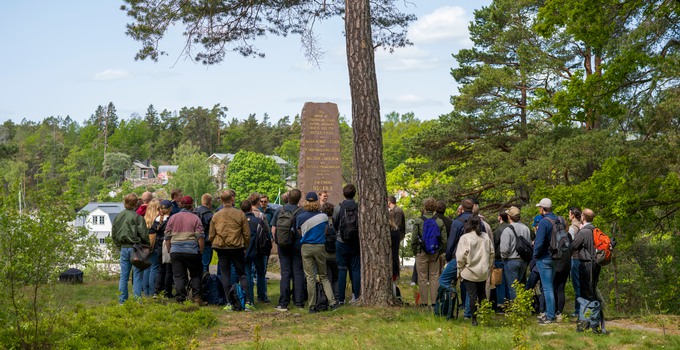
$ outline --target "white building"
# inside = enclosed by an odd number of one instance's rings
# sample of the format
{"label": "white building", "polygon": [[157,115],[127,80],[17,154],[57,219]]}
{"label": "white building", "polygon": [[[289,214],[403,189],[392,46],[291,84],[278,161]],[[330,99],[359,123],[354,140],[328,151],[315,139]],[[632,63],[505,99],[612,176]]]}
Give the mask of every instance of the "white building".
{"label": "white building", "polygon": [[125,209],[123,202],[90,202],[79,211],[79,215],[74,224],[77,227],[86,227],[89,232],[97,238],[99,251],[105,259],[109,258],[108,250],[106,246],[105,239],[111,235],[112,228],[112,224],[116,216]]}

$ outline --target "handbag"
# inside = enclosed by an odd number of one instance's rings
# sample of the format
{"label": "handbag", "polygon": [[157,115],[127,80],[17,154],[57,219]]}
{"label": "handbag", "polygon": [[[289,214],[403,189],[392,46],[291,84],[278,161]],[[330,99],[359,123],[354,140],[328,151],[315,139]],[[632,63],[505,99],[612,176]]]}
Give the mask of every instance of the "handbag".
{"label": "handbag", "polygon": [[502,284],[503,270],[503,268],[498,268],[492,267],[491,270],[491,279],[490,283],[493,285],[498,285]]}
{"label": "handbag", "polygon": [[136,267],[140,270],[144,270],[151,266],[150,256],[152,249],[150,245],[135,244],[132,251],[130,255],[130,263]]}

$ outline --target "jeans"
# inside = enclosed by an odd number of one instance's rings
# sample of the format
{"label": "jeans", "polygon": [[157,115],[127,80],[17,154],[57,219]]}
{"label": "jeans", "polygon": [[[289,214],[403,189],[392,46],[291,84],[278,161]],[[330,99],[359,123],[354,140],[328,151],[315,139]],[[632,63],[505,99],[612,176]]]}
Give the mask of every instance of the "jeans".
{"label": "jeans", "polygon": [[315,308],[316,302],[316,289],[317,285],[316,280],[317,273],[320,281],[329,304],[329,306],[335,305],[335,300],[330,282],[327,276],[326,269],[326,252],[323,244],[303,244],[301,248],[301,253],[304,271],[307,283],[307,290],[309,298],[308,308],[311,309]]}
{"label": "jeans", "polygon": [[213,251],[210,243],[206,242],[204,246],[204,249],[202,255],[202,260],[203,272],[205,272],[209,271],[209,267],[211,260],[212,262]]}
{"label": "jeans", "polygon": [[571,279],[575,295],[574,310],[574,314],[578,314],[580,307],[577,300],[581,296],[580,291],[579,272],[580,260],[577,258],[572,258],[571,263]]}
{"label": "jeans", "polygon": [[119,303],[123,303],[129,298],[128,283],[131,271],[133,276],[133,294],[136,299],[141,298],[142,290],[142,271],[132,265],[130,261],[130,256],[134,248],[129,248],[121,248],[120,257],[120,262],[119,299]]}
{"label": "jeans", "polygon": [[505,261],[504,274],[504,278],[508,288],[507,300],[514,300],[516,297],[516,290],[511,285],[516,281],[522,281],[527,269],[527,263],[520,259],[511,259]]}
{"label": "jeans", "polygon": [[257,277],[257,291],[258,299],[263,301],[267,299],[267,293],[265,275],[265,268],[264,261],[262,257],[255,257],[255,260],[246,260],[245,265],[245,269],[247,284],[248,287],[247,292],[248,296],[251,301],[255,300],[254,295],[254,287],[255,287],[253,270],[255,270]]}
{"label": "jeans", "polygon": [[553,284],[555,292],[556,306],[556,314],[562,314],[564,309],[566,299],[565,298],[565,287],[571,270],[566,270],[564,271],[560,271],[555,273],[554,281]]}
{"label": "jeans", "polygon": [[448,290],[452,289],[451,288],[451,284],[454,284],[453,288],[455,288],[455,285],[457,277],[457,263],[455,259],[448,262],[440,275],[439,280],[439,286]]}
{"label": "jeans", "polygon": [[218,265],[222,273],[221,278],[222,285],[226,295],[228,295],[231,288],[232,267],[234,268],[235,274],[238,278],[241,287],[246,293],[246,302],[252,302],[249,296],[248,290],[248,286],[246,278],[245,263],[245,248],[240,248],[236,249],[216,249],[218,258]]}
{"label": "jeans", "polygon": [[345,302],[345,298],[347,282],[347,273],[350,272],[350,279],[352,286],[352,293],[357,299],[360,295],[360,249],[358,245],[348,244],[338,241],[336,243],[336,258],[338,266],[338,286],[339,298],[338,302],[343,303]]}
{"label": "jeans", "polygon": [[556,320],[556,305],[554,289],[553,285],[557,261],[554,260],[549,256],[536,261],[539,272],[542,287],[546,305],[546,318],[549,320]]}
{"label": "jeans", "polygon": [[[292,247],[282,248],[278,246],[278,253],[281,269],[280,292],[280,296],[278,305],[286,308],[292,299],[294,304],[299,307],[304,307],[304,297],[305,279],[303,270],[301,253],[297,247]],[[293,285],[293,291],[291,296],[291,281]]]}
{"label": "jeans", "polygon": [[143,271],[142,278],[142,290],[145,296],[150,296],[155,293],[155,283],[160,265],[158,252],[155,248],[149,257],[152,264],[151,266]]}
{"label": "jeans", "polygon": [[497,305],[501,305],[505,303],[505,302],[508,297],[508,282],[505,276],[505,265],[503,260],[494,260],[494,267],[499,268],[503,268],[502,284],[496,286],[495,291],[496,297],[496,301]]}
{"label": "jeans", "polygon": [[[178,302],[184,302],[187,298],[187,280],[192,292],[192,297],[196,299],[201,297],[202,279],[202,270],[200,253],[171,253],[172,265],[176,293],[175,297]],[[189,275],[187,277],[187,270],[189,271]]]}

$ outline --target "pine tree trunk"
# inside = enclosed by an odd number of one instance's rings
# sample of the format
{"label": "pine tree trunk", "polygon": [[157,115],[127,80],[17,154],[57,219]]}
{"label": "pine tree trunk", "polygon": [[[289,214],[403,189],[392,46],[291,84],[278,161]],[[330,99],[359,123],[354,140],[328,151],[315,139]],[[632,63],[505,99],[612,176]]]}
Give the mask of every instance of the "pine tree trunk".
{"label": "pine tree trunk", "polygon": [[370,19],[371,18],[369,0],[346,0],[346,47],[352,104],[352,124],[354,136],[355,183],[357,187],[359,204],[361,261],[361,291],[360,304],[382,306],[395,304],[391,291],[391,255],[386,204],[386,178],[382,153],[382,139],[379,102]]}

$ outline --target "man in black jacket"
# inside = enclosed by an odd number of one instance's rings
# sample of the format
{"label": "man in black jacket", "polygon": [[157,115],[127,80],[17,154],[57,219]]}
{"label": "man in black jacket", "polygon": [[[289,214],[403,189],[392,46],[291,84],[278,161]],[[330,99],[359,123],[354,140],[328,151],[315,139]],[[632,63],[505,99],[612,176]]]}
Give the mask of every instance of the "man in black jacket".
{"label": "man in black jacket", "polygon": [[343,305],[345,301],[345,294],[347,275],[348,271],[350,274],[350,279],[352,286],[353,297],[358,298],[360,294],[360,251],[358,235],[351,240],[346,239],[348,228],[344,220],[348,212],[358,212],[358,205],[354,199],[356,192],[356,187],[352,184],[348,184],[343,187],[343,195],[345,199],[340,205],[336,206],[333,218],[333,225],[337,232],[336,251],[336,256],[339,274],[338,280],[339,298],[338,302]]}

